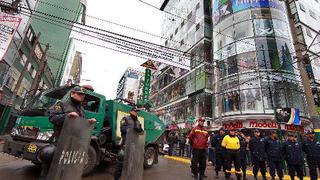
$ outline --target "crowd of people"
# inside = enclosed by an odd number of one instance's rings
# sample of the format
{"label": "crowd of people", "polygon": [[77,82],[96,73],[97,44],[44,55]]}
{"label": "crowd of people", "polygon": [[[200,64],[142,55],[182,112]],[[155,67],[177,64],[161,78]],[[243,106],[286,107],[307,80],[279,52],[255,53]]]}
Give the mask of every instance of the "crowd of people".
{"label": "crowd of people", "polygon": [[[259,129],[253,130],[253,137],[240,130],[230,128],[227,130],[222,128],[215,134],[211,134],[204,126],[205,121],[202,117],[197,120],[198,125],[182,138],[176,133],[169,137],[168,141],[184,144],[178,148],[181,156],[185,155],[184,151],[190,144],[191,158],[191,172],[194,179],[202,180],[205,176],[207,160],[214,166],[215,177],[219,179],[219,172],[223,172],[226,180],[231,179],[231,174],[235,174],[237,180],[247,180],[247,167],[252,165],[252,169],[255,180],[258,180],[258,172],[260,171],[263,180],[266,180],[267,166],[269,167],[269,173],[272,179],[274,180],[277,175],[280,180],[283,180],[285,165],[289,176],[293,180],[296,176],[301,180],[307,172],[304,171],[305,159],[307,163],[307,169],[311,180],[317,180],[318,176],[317,172],[320,168],[320,142],[315,139],[314,132],[307,132],[302,140],[298,141],[297,133],[293,132],[286,132],[286,136],[285,141],[279,138],[276,130],[270,130],[266,136],[262,136]],[[169,155],[171,155],[175,145],[169,143]],[[231,170],[234,166],[234,171]]]}

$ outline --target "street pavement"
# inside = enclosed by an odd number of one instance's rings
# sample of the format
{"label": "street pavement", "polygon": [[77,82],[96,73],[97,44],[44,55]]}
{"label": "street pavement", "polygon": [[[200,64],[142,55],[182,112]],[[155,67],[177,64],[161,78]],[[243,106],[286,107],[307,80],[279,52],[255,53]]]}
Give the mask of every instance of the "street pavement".
{"label": "street pavement", "polygon": [[[192,180],[190,172],[190,167],[189,160],[185,160],[180,158],[174,158],[159,156],[159,163],[150,169],[144,170],[144,176],[143,180]],[[38,179],[41,170],[39,166],[34,166],[31,162],[24,160],[18,159],[8,155],[1,153],[0,156],[0,180],[33,180]],[[112,175],[114,168],[112,164],[103,163],[95,169],[93,173],[87,177],[84,177],[83,180],[113,180]],[[214,176],[213,166],[208,166],[207,168],[206,175],[208,176],[207,180],[212,180],[216,179]],[[254,178],[252,176],[248,176],[248,180],[252,180]],[[218,179],[224,179],[223,173]]]}

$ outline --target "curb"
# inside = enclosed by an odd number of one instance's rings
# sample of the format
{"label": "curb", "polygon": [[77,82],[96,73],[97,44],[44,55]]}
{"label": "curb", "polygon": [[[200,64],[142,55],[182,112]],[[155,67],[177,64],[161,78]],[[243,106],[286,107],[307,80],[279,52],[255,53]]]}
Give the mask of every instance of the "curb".
{"label": "curb", "polygon": [[[169,159],[180,162],[187,164],[191,164],[191,160],[186,158],[177,157],[175,156],[170,156],[166,155],[163,157]],[[247,170],[246,173],[248,175],[253,176],[253,172],[251,170]],[[283,178],[283,180],[290,180],[290,176],[286,175]],[[304,177],[303,180],[310,180],[310,177]],[[270,174],[268,172],[267,174],[267,178],[271,178]],[[231,170],[233,174],[234,172],[235,174],[235,170],[234,168]],[[260,173],[260,171],[258,175],[260,177],[262,177]],[[295,180],[299,180],[299,178],[295,177]],[[279,179],[277,176],[276,179]],[[317,179],[320,180],[320,178]]]}

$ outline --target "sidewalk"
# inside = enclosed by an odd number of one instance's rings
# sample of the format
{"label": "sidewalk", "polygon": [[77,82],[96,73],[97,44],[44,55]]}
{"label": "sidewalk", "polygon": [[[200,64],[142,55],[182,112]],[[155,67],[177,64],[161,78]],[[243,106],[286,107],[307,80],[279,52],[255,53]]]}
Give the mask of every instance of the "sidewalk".
{"label": "sidewalk", "polygon": [[[187,164],[191,164],[191,160],[189,158],[185,158],[181,157],[173,156],[164,155],[164,158],[170,159],[176,161]],[[246,173],[247,175],[252,176],[253,176],[252,167],[248,167],[247,169],[248,169]],[[285,175],[283,179],[284,180],[290,180],[290,177],[287,175]],[[304,180],[310,180],[310,177],[304,177]],[[268,172],[267,174],[267,178],[271,178],[270,174]],[[232,169],[232,173],[235,173],[235,171],[236,170]],[[261,175],[259,172],[258,176],[261,177]],[[296,177],[295,178],[296,180],[300,180]],[[276,179],[279,179],[277,176]],[[320,178],[317,179],[320,180]]]}

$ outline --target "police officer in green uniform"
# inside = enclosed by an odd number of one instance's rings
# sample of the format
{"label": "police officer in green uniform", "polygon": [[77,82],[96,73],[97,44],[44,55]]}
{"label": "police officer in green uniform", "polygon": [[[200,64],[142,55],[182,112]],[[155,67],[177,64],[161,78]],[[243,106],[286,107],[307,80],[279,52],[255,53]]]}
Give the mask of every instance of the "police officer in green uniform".
{"label": "police officer in green uniform", "polygon": [[118,156],[118,163],[116,167],[116,169],[114,173],[114,178],[115,180],[119,180],[121,176],[122,168],[123,168],[124,154],[126,139],[127,130],[130,128],[132,128],[138,133],[142,133],[143,131],[140,121],[138,119],[138,112],[139,110],[135,107],[133,107],[130,111],[130,115],[125,117],[121,120],[120,126],[121,136],[121,141],[120,145],[122,150],[120,152]]}
{"label": "police officer in green uniform", "polygon": [[[45,180],[49,171],[50,166],[54,153],[56,144],[57,146],[57,141],[59,141],[59,137],[62,130],[63,125],[64,121],[68,118],[71,119],[81,117],[81,118],[85,118],[85,112],[83,107],[82,106],[82,102],[84,101],[85,95],[84,90],[81,86],[77,86],[71,89],[70,98],[64,101],[60,101],[56,103],[53,107],[50,108],[48,113],[49,115],[49,120],[53,125],[54,135],[53,133],[54,143],[44,148],[43,149],[39,154],[39,158],[42,162],[42,170],[40,176],[40,180]],[[96,122],[97,121],[93,118],[88,120],[92,124]]]}

